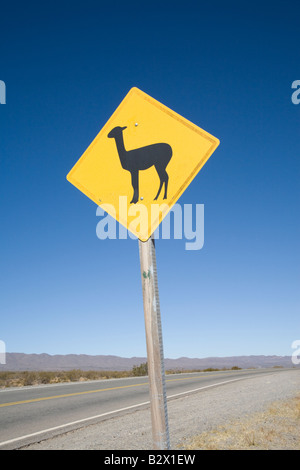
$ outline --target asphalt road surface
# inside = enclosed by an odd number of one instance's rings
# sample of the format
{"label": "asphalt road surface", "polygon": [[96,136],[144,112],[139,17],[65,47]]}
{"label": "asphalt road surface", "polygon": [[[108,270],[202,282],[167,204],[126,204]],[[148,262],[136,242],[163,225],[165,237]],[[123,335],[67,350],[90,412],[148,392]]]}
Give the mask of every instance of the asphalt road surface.
{"label": "asphalt road surface", "polygon": [[[0,390],[0,449],[13,449],[52,436],[115,416],[149,406],[149,400],[148,377],[136,377],[138,378],[115,379],[63,384],[44,385],[10,389]],[[253,370],[224,371],[166,375],[167,398],[170,399],[186,395],[197,391],[204,390],[262,375],[281,373],[280,369],[259,369]]]}

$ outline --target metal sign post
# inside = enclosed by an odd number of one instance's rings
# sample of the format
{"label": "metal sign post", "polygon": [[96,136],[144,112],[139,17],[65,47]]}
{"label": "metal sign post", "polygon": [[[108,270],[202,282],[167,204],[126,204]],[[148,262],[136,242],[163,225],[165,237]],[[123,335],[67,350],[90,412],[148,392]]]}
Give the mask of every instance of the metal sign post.
{"label": "metal sign post", "polygon": [[151,407],[152,427],[153,443],[154,449],[165,450],[170,449],[166,393],[165,384],[165,376],[163,346],[160,310],[155,249],[155,243],[153,234],[147,241],[143,242],[139,240],[139,247],[143,296],[146,338],[147,347],[148,369],[150,400]]}
{"label": "metal sign post", "polygon": [[[133,87],[68,174],[67,179],[71,183],[139,239],[139,244],[143,294],[147,350],[154,449],[170,449],[169,440],[162,338],[154,240],[153,235],[159,225],[219,145],[218,139],[137,88]],[[139,200],[144,201],[139,216],[136,220],[136,210]],[[159,210],[152,215],[152,206],[159,206]]]}

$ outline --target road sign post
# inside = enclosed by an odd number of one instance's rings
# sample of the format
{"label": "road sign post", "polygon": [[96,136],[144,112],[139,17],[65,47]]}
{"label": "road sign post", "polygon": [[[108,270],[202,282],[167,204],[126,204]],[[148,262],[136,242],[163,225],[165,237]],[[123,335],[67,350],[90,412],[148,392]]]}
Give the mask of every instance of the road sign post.
{"label": "road sign post", "polygon": [[[67,179],[76,187],[138,238],[139,244],[148,362],[148,368],[154,449],[170,449],[169,439],[162,336],[155,252],[154,232],[218,146],[219,140],[140,90],[134,87],[128,93],[110,118],[68,174]],[[137,221],[136,212],[141,213]]]}
{"label": "road sign post", "polygon": [[170,449],[166,392],[165,385],[165,375],[163,346],[159,297],[156,262],[155,243],[153,235],[145,242],[139,240],[139,247],[142,283],[146,338],[148,366],[149,387],[151,410],[153,443],[154,449],[163,450]]}

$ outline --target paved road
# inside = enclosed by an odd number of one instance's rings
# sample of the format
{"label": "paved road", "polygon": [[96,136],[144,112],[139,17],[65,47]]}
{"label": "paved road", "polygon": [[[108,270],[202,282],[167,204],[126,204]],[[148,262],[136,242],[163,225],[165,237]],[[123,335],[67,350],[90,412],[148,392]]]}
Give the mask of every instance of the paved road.
{"label": "paved road", "polygon": [[[116,379],[66,384],[61,384],[26,387],[19,389],[8,389],[0,391],[0,449],[15,448],[28,443],[37,441],[46,436],[51,436],[120,414],[132,411],[140,407],[145,407],[149,405],[148,377],[137,377],[139,378]],[[225,371],[170,375],[166,376],[167,398],[171,399],[201,389],[206,389],[264,374],[275,373],[277,369],[262,369],[257,370]]]}

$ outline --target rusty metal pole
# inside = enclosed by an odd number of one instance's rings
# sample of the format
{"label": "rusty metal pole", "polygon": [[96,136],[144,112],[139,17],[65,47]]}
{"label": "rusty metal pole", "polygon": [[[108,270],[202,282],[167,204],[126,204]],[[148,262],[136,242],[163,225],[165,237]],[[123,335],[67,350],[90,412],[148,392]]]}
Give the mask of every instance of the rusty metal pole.
{"label": "rusty metal pole", "polygon": [[152,236],[145,242],[139,241],[139,247],[141,270],[145,324],[147,349],[148,367],[149,386],[151,410],[153,443],[154,449],[165,450],[170,449],[166,393],[164,360],[162,334],[159,297],[158,288],[157,273],[154,236]]}

